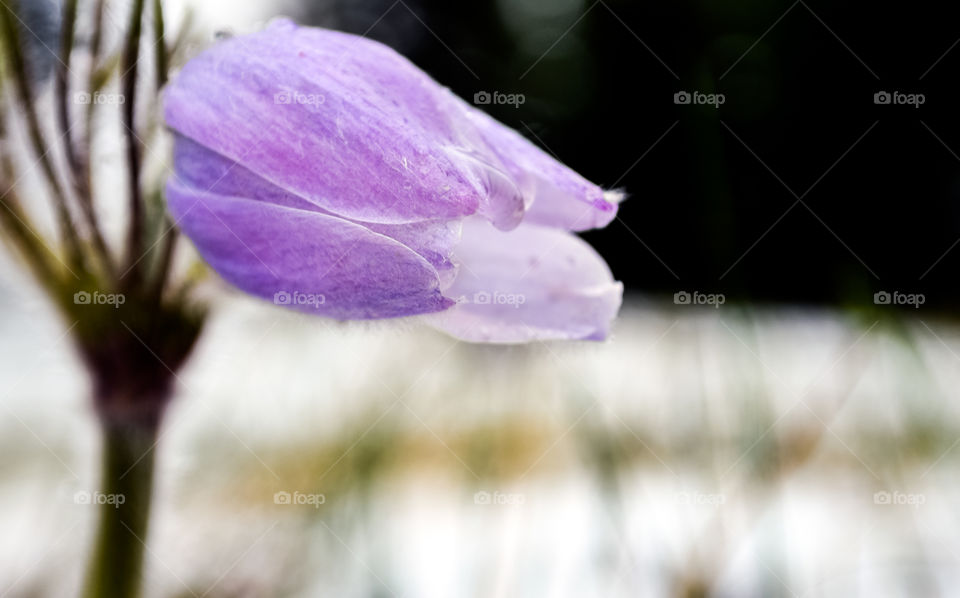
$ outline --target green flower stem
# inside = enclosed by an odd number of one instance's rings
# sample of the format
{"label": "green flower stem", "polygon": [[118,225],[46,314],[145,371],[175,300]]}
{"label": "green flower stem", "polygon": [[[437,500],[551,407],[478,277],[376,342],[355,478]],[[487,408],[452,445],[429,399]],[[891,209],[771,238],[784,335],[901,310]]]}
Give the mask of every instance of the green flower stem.
{"label": "green flower stem", "polygon": [[134,598],[139,594],[153,483],[154,453],[159,419],[134,424],[112,421],[105,418],[102,423],[104,459],[101,492],[102,500],[107,503],[98,506],[100,518],[84,598]]}

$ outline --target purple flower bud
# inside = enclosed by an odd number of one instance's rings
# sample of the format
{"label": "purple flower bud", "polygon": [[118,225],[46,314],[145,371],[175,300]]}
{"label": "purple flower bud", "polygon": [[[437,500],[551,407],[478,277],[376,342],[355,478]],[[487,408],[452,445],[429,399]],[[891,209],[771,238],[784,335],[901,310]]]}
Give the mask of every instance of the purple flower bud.
{"label": "purple flower bud", "polygon": [[223,40],[188,63],[166,91],[166,121],[175,133],[175,175],[166,186],[169,206],[173,216],[207,262],[229,282],[247,292],[302,311],[340,319],[368,319],[427,314],[431,323],[464,340],[518,343],[536,339],[604,339],[619,308],[623,289],[594,250],[571,232],[606,226],[615,216],[620,194],[606,192],[549,156],[514,131],[464,102],[390,48],[362,37],[280,21],[260,33]]}

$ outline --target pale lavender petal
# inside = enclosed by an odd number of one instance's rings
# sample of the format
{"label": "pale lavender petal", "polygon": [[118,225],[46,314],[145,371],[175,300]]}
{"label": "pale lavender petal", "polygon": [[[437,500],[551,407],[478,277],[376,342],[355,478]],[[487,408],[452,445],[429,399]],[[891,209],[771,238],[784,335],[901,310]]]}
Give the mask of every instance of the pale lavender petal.
{"label": "pale lavender petal", "polygon": [[622,288],[593,249],[568,231],[605,226],[615,217],[620,194],[602,190],[548,155],[517,133],[467,104],[388,47],[357,36],[281,22],[259,33],[223,41],[190,62],[167,89],[166,118],[175,135],[175,176],[167,186],[171,213],[208,263],[227,280],[247,292],[312,313],[343,319],[361,319],[426,314],[449,333],[468,340],[506,342],[569,338],[604,339],[621,302]]}
{"label": "pale lavender petal", "polygon": [[503,229],[513,228],[523,216],[523,197],[495,161],[463,159],[461,151],[470,151],[470,135],[464,136],[462,111],[449,92],[389,47],[360,37],[321,29],[301,28],[283,21],[262,32],[222,41],[188,63],[166,92],[166,121],[177,132],[242,165],[265,180],[335,214],[355,220],[388,224],[454,219],[479,212]]}
{"label": "pale lavender petal", "polygon": [[[175,176],[182,186],[225,196],[242,197],[289,207],[332,215],[313,204],[260,178],[248,169],[180,135],[176,135],[174,147]],[[353,221],[355,223],[396,240],[418,253],[437,269],[441,279],[441,288],[448,286],[457,270],[450,258],[453,248],[460,240],[460,221],[444,221],[432,220],[407,224],[378,224]]]}
{"label": "pale lavender petal", "polygon": [[616,217],[618,203],[623,199],[622,193],[615,191],[605,191],[560,162],[514,130],[502,124],[483,112],[465,104],[466,113],[473,125],[481,132],[490,150],[497,156],[499,164],[504,164],[523,193],[528,207],[523,221],[559,228],[578,231],[605,227]]}
{"label": "pale lavender petal", "polygon": [[444,291],[445,296],[458,300],[457,305],[428,317],[430,323],[455,337],[470,341],[514,343],[553,339],[601,340],[607,337],[610,325],[622,302],[622,284],[614,280],[606,262],[585,242],[570,232],[525,223],[509,232],[498,231],[483,221],[472,218],[464,222],[462,243],[454,251],[454,260],[459,262],[459,272],[453,285]]}
{"label": "pale lavender petal", "polygon": [[435,268],[440,279],[440,290],[450,287],[458,271],[458,267],[450,257],[461,239],[461,221],[426,221],[422,222],[398,225],[358,223],[375,232],[396,240],[422,256]]}
{"label": "pale lavender petal", "polygon": [[422,257],[401,243],[343,219],[312,211],[297,209],[249,199],[224,196],[195,190],[174,179],[167,184],[168,202],[172,215],[186,234],[191,238],[202,256],[224,279],[246,292],[305,312],[341,319],[373,319],[429,313],[445,309],[453,303],[442,296],[437,271]]}

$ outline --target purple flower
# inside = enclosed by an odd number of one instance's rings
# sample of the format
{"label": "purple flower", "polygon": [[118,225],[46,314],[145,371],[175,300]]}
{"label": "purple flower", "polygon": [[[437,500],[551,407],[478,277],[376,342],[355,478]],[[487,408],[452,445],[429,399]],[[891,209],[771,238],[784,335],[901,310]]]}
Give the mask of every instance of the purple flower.
{"label": "purple flower", "polygon": [[430,323],[460,338],[477,341],[522,342],[537,339],[604,339],[621,303],[622,287],[596,252],[571,232],[606,226],[615,216],[620,194],[606,192],[549,156],[517,133],[464,102],[389,47],[361,37],[281,21],[258,33],[222,41],[188,63],[166,92],[166,121],[175,133],[175,172],[166,189],[170,211],[204,258],[223,278],[246,292],[301,310],[339,319],[367,319],[429,314]]}

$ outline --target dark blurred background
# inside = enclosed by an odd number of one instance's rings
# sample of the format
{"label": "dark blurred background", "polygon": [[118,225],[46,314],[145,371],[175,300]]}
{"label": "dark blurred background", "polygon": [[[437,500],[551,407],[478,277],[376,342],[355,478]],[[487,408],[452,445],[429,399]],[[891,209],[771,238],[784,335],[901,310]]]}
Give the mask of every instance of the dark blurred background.
{"label": "dark blurred background", "polygon": [[[960,208],[960,133],[952,109],[960,55],[960,24],[950,3],[877,3],[830,1],[719,0],[652,2],[617,0],[514,0],[454,2],[443,0],[339,0],[304,3],[299,20],[368,35],[391,45],[468,100],[479,91],[525,94],[523,106],[491,105],[483,107],[598,184],[625,188],[632,195],[609,230],[586,234],[630,290],[668,294],[681,290],[725,293],[729,299],[872,305],[874,291],[925,293],[926,307],[951,308],[960,298],[956,275],[960,262]],[[676,105],[673,96],[679,91],[725,94],[723,105]],[[876,105],[875,93],[923,94],[923,105]]]}

